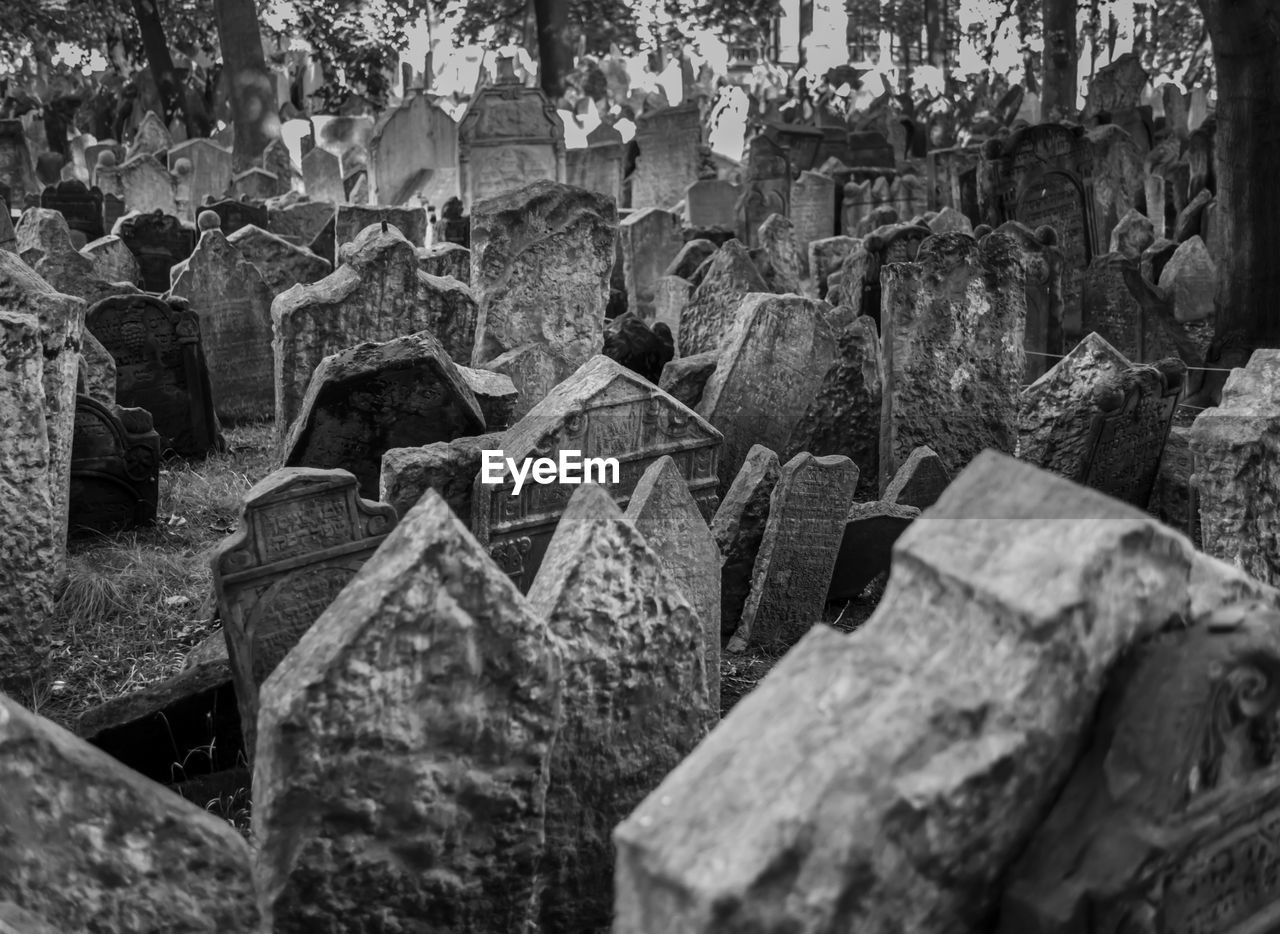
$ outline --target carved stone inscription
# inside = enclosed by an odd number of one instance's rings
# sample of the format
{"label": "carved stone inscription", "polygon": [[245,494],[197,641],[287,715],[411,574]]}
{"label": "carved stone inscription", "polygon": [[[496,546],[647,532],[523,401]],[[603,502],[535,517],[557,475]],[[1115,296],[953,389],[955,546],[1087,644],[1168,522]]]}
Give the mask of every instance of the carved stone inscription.
{"label": "carved stone inscription", "polygon": [[239,530],[220,545],[213,559],[214,584],[248,749],[256,723],[259,686],[382,542],[396,521],[394,507],[360,499],[355,479],[348,471],[285,468],[270,475],[247,493]]}

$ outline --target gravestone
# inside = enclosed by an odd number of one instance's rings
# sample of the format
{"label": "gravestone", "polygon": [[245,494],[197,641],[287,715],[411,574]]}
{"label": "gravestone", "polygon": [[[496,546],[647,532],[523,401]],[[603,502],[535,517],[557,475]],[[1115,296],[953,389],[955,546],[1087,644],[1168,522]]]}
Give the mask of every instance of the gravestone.
{"label": "gravestone", "polygon": [[305,196],[292,193],[267,204],[271,231],[297,245],[310,244],[322,230],[334,220],[336,207],[334,203],[308,200]]}
{"label": "gravestone", "polygon": [[105,282],[124,282],[137,286],[141,279],[141,272],[136,258],[123,241],[116,235],[110,234],[86,244],[80,251],[81,255],[90,260],[95,274]]}
{"label": "gravestone", "polygon": [[924,225],[894,224],[877,228],[851,249],[840,268],[840,288],[833,293],[829,291],[828,300],[849,306],[856,315],[868,315],[878,326],[882,326],[882,285],[881,270],[888,264],[915,261],[921,244],[933,234]]}
{"label": "gravestone", "polygon": [[282,182],[276,174],[260,167],[252,167],[232,176],[228,195],[239,200],[265,201],[282,193]]}
{"label": "gravestone", "polygon": [[1128,359],[1141,361],[1146,358],[1147,347],[1156,342],[1150,339],[1153,322],[1149,320],[1137,298],[1130,292],[1126,277],[1137,272],[1137,264],[1120,253],[1109,253],[1093,259],[1086,273],[1082,288],[1083,328],[1089,333],[1095,333]]}
{"label": "gravestone", "polygon": [[316,147],[303,156],[301,165],[306,193],[313,201],[337,204],[345,200],[345,191],[342,184],[341,165],[339,158],[326,150]]}
{"label": "gravestone", "polygon": [[237,198],[226,198],[219,200],[207,201],[200,210],[211,210],[220,218],[220,228],[228,238],[243,228],[251,225],[266,231],[269,227],[269,212],[265,206]]}
{"label": "gravestone", "polygon": [[156,211],[150,214],[135,214],[127,216],[118,223],[112,232],[122,240],[138,261],[142,287],[147,292],[162,293],[170,289],[172,268],[190,257],[196,245],[195,230],[185,225],[174,215]]}
{"label": "gravestone", "polygon": [[770,214],[789,215],[790,209],[791,167],[785,150],[766,136],[756,136],[748,145],[747,160],[742,194],[737,206],[739,238],[750,248],[759,246],[758,229]]}
{"label": "gravestone", "polygon": [[1129,210],[1119,221],[1111,233],[1110,252],[1118,252],[1131,260],[1138,261],[1143,253],[1155,240],[1154,229],[1150,220],[1135,208]]}
{"label": "gravestone", "polygon": [[[1239,572],[1196,554],[1190,543],[1143,513],[988,450],[957,478],[928,516],[915,521],[899,539],[887,590],[872,618],[850,634],[817,625],[616,830],[615,931],[622,934],[656,931],[707,932],[749,928],[840,931],[907,930],[920,934],[981,929],[995,918],[1004,877],[1054,802],[1086,746],[1107,673],[1132,645],[1187,613],[1262,592]],[[1031,580],[1052,580],[1052,587],[1027,587]]]}
{"label": "gravestone", "polygon": [[[560,652],[548,641],[547,622],[535,614],[436,493],[428,491],[263,685],[253,792],[258,888],[266,922],[277,930],[315,930],[319,925],[417,927],[426,916],[440,932],[525,930],[535,911],[536,874],[543,841],[550,754],[560,721]],[[434,870],[423,873],[420,860],[428,858]]]}
{"label": "gravestone", "polygon": [[873,320],[868,316],[852,317],[847,308],[839,307],[828,316],[835,332],[836,346],[835,360],[792,432],[783,452],[788,459],[802,452],[824,455],[840,454],[850,458],[858,468],[858,499],[873,498],[878,491],[879,461],[878,452],[883,371],[879,336]]}
{"label": "gravestone", "polygon": [[359,234],[370,226],[385,223],[398,229],[402,235],[416,247],[424,247],[427,236],[427,218],[425,208],[401,208],[370,205],[338,204],[335,216],[335,245],[339,250],[343,245],[355,240]]}
{"label": "gravestone", "polygon": [[483,435],[460,438],[448,443],[439,442],[417,448],[394,448],[383,454],[381,475],[379,480],[380,500],[392,506],[400,516],[405,516],[429,489],[437,491],[458,518],[469,525],[472,517],[474,481],[482,466],[482,451],[501,448],[503,433],[488,433]]}
{"label": "gravestone", "polygon": [[105,230],[113,231],[117,221],[121,219],[126,213],[125,205],[122,197],[104,190],[103,207],[103,221]]}
{"label": "gravestone", "polygon": [[92,262],[75,249],[65,220],[61,214],[50,209],[29,208],[21,217],[15,229],[17,255],[42,278],[58,291],[88,300],[98,298],[104,290],[115,291],[96,277]]}
{"label": "gravestone", "polygon": [[125,409],[106,405],[84,394],[76,397],[74,440],[71,453],[68,526],[72,535],[87,532],[109,535],[154,523],[157,511],[160,462],[160,439],[153,427],[150,413],[142,409]]}
{"label": "gravestone", "polygon": [[420,268],[426,273],[433,276],[453,278],[464,284],[470,284],[470,251],[465,247],[452,243],[434,243],[431,247],[422,248],[417,250]]}
{"label": "gravestone", "polygon": [[722,228],[728,230],[736,230],[738,225],[737,206],[744,189],[730,181],[719,179],[701,179],[687,186],[685,197],[685,216],[690,227],[699,228]]}
{"label": "gravestone", "polygon": [[867,587],[881,575],[889,573],[892,562],[892,549],[897,540],[920,514],[919,508],[882,501],[854,502],[847,515],[826,599],[830,604],[855,600],[862,596]]}
{"label": "gravestone", "polygon": [[644,538],[645,542],[658,556],[664,573],[696,613],[702,630],[702,649],[710,711],[720,710],[720,681],[721,555],[715,539],[691,494],[684,476],[670,456],[663,456],[648,467],[634,490],[626,511],[626,518]]}
{"label": "gravestone", "polygon": [[392,507],[360,498],[354,477],[345,471],[287,467],[271,474],[245,493],[237,531],[219,544],[211,560],[214,590],[225,637],[247,752],[254,750],[261,684],[374,553],[395,524],[396,516]]}
{"label": "gravestone", "polygon": [[680,219],[674,214],[659,208],[646,208],[631,213],[618,224],[618,233],[623,260],[629,310],[646,321],[655,320],[655,284],[683,246]]}
{"label": "gravestone", "polygon": [[254,225],[248,225],[227,236],[228,242],[236,247],[244,257],[257,267],[272,293],[273,298],[295,285],[307,285],[323,279],[333,271],[333,265],[306,248],[292,244],[280,237]]}
{"label": "gravestone", "polygon": [[1066,350],[1064,338],[1064,306],[1062,284],[1064,257],[1060,248],[1056,231],[1050,226],[1043,226],[1034,231],[1019,222],[1011,221],[998,227],[999,233],[1008,235],[1017,243],[1025,274],[1026,314],[1023,345],[1027,355],[1023,381],[1032,382],[1044,373]]}
{"label": "gravestone", "polygon": [[168,167],[171,172],[175,171],[178,159],[187,159],[191,166],[188,184],[190,192],[189,201],[194,213],[203,210],[208,198],[220,199],[225,196],[230,186],[232,175],[232,152],[208,139],[196,138],[172,146],[167,152]]}
{"label": "gravestone", "polygon": [[845,518],[853,501],[859,472],[850,459],[837,455],[819,458],[804,452],[785,463],[771,495],[768,518],[752,572],[751,588],[738,627],[725,650],[734,655],[751,647],[795,644],[822,615],[845,525]]}
{"label": "gravestone", "polygon": [[[275,197],[287,194],[294,190],[294,181],[300,181],[300,175],[294,165],[288,148],[283,139],[278,137],[267,144],[260,157],[261,168],[275,178],[275,188],[268,197]],[[255,193],[251,197],[258,197]]]}
{"label": "gravestone", "polygon": [[42,189],[36,176],[30,150],[27,145],[25,133],[21,119],[0,120],[0,185],[7,187],[7,192],[0,192],[0,196],[11,207],[22,207],[28,195],[38,195]]}
{"label": "gravestone", "polygon": [[529,605],[545,622],[562,662],[562,723],[552,750],[550,787],[547,794],[545,855],[538,868],[545,885],[540,902],[539,925],[544,930],[598,930],[609,923],[612,912],[613,851],[610,831],[704,736],[716,719],[716,709],[708,696],[701,621],[660,558],[603,489],[590,484],[572,496],[529,596]]}
{"label": "gravestone", "polygon": [[[604,314],[609,294],[609,276],[614,263],[617,215],[614,204],[602,195],[548,181],[540,181],[474,205],[472,216],[471,285],[478,307],[471,367],[492,367],[494,361],[529,344],[542,344],[554,360],[559,379],[564,379],[602,349]],[[510,376],[525,403],[538,401],[532,390],[543,388],[526,383],[520,370],[498,370]]]}
{"label": "gravestone", "polygon": [[126,161],[141,155],[148,155],[162,159],[174,142],[162,119],[153,111],[148,111],[137,126],[133,139],[126,152]]}
{"label": "gravestone", "polygon": [[1144,152],[1129,134],[1119,126],[1108,125],[1089,130],[1086,137],[1092,151],[1093,215],[1097,229],[1094,238],[1095,255],[1107,248],[1113,231],[1121,218],[1145,200],[1143,175]]}
{"label": "gravestone", "polygon": [[1218,270],[1201,237],[1194,236],[1179,245],[1160,273],[1159,284],[1172,298],[1174,318],[1181,323],[1199,322],[1214,315],[1214,302],[1218,286]]}
{"label": "gravestone", "polygon": [[[369,203],[383,205],[403,205],[420,193],[426,203],[437,204],[458,193],[459,129],[453,118],[438,104],[435,96],[421,89],[406,93],[406,99],[380,120],[369,143]],[[339,197],[331,200],[341,201],[346,199]]]}
{"label": "gravestone", "polygon": [[1204,551],[1238,567],[1259,580],[1274,586],[1280,581],[1280,561],[1277,557],[1270,507],[1277,459],[1274,445],[1276,400],[1280,398],[1280,351],[1254,350],[1245,367],[1234,368],[1228,376],[1218,405],[1198,414],[1189,436],[1196,471],[1191,481],[1198,492]]}
{"label": "gravestone", "polygon": [[790,218],[795,227],[795,236],[803,266],[802,271],[806,276],[810,274],[809,247],[811,243],[833,237],[836,232],[836,184],[833,179],[815,172],[802,171],[790,188]]}
{"label": "gravestone", "polygon": [[288,430],[283,448],[285,466],[346,470],[356,477],[361,495],[376,500],[383,453],[392,448],[420,446],[483,433],[487,427],[477,398],[440,343],[428,333],[419,333],[382,343],[366,342],[322,360],[313,374],[297,418]]}
{"label": "gravestone", "polygon": [[743,298],[748,294],[769,292],[769,288],[741,242],[734,239],[722,246],[711,259],[700,284],[696,286],[681,316],[677,345],[682,356],[717,350],[732,325]]}
{"label": "gravestone", "polygon": [[927,223],[933,234],[950,233],[962,233],[973,235],[973,225],[969,218],[954,208],[947,206],[939,210],[934,218]]}
{"label": "gravestone", "polygon": [[851,252],[862,244],[857,239],[840,235],[810,242],[807,260],[812,292],[819,298],[828,299],[831,275],[838,272]]}
{"label": "gravestone", "polygon": [[938,455],[927,445],[914,449],[884,489],[883,500],[888,504],[924,510],[932,506],[939,498],[950,482],[950,476]]}
{"label": "gravestone", "polygon": [[771,214],[761,224],[757,232],[758,250],[758,265],[762,268],[764,277],[772,292],[783,294],[799,294],[801,290],[802,261],[793,223],[781,214]]}
{"label": "gravestone", "polygon": [[958,211],[974,223],[979,222],[980,214],[978,199],[978,168],[980,160],[980,146],[967,146],[931,150],[926,159],[926,180],[930,206],[936,209],[949,207]]}
{"label": "gravestone", "polygon": [[167,169],[153,154],[143,154],[130,158],[118,168],[120,194],[128,211],[148,214],[158,211],[168,215],[178,215],[174,178]]}
{"label": "gravestone", "polygon": [[633,209],[655,207],[669,210],[684,199],[686,190],[699,179],[699,146],[704,142],[700,108],[695,102],[644,113],[637,118],[634,141],[639,149],[630,181],[630,205]]}
{"label": "gravestone", "polygon": [[884,374],[880,444],[880,482],[891,477],[914,448],[927,444],[937,451],[949,473],[958,473],[984,448],[1013,453],[1016,442],[1016,398],[1026,364],[1023,339],[1026,311],[1026,275],[1018,239],[1007,233],[995,232],[978,241],[961,233],[931,237],[922,243],[915,262],[887,265],[881,273],[884,290],[882,339]]}
{"label": "gravestone", "polygon": [[780,476],[781,466],[776,453],[760,445],[753,445],[731,484],[710,523],[710,529],[722,556],[720,593],[721,597],[720,638],[726,642],[737,630],[752,584],[752,573],[768,517],[772,493]]}
{"label": "gravestone", "polygon": [[181,456],[201,458],[221,444],[202,347],[198,318],[181,299],[166,301],[153,295],[124,295],[105,298],[88,309],[84,324],[114,359],[117,374],[116,399],[121,406],[144,408],[152,414],[163,452],[171,449]]}
{"label": "gravestone", "polygon": [[556,109],[539,88],[526,88],[514,73],[511,59],[499,58],[496,81],[482,89],[473,99],[458,127],[458,159],[459,183],[464,213],[470,213],[478,202],[498,197],[539,180],[563,183],[566,179],[564,128]]}
{"label": "gravestone", "polygon": [[6,827],[6,869],[0,883],[0,927],[13,905],[48,924],[48,929],[25,920],[17,930],[25,934],[78,931],[183,931],[192,934],[258,930],[260,921],[251,870],[252,852],[244,840],[227,822],[122,765],[110,755],[4,696],[0,696],[0,782],[7,792],[0,800],[0,824]]}
{"label": "gravestone", "polygon": [[56,210],[65,218],[69,229],[83,238],[83,242],[74,245],[80,248],[104,235],[102,191],[91,189],[79,180],[61,181],[57,186],[47,188],[42,192],[40,200],[42,208]]}
{"label": "gravestone", "polygon": [[566,180],[570,185],[599,193],[614,199],[615,203],[621,205],[623,201],[624,158],[626,146],[619,131],[613,126],[602,122],[586,136],[586,148],[566,151]]}
{"label": "gravestone", "polygon": [[[583,459],[609,457],[618,459],[617,483],[607,475],[606,490],[623,507],[646,469],[658,458],[668,453],[675,459],[704,518],[713,514],[716,501],[717,472],[722,435],[707,422],[673,398],[607,357],[597,355],[554,389],[508,431],[501,446],[503,456],[519,465],[532,456],[558,459],[560,451],[577,451]],[[473,496],[473,531],[496,561],[524,591],[530,587],[574,484],[558,482],[544,484],[526,483],[517,496],[509,468],[504,466],[497,484],[488,484],[477,476]],[[585,480],[599,479],[595,471]]]}
{"label": "gravestone", "polygon": [[233,424],[273,415],[272,294],[259,272],[217,228],[204,230],[192,256],[172,267],[170,296],[187,299],[200,322],[202,344],[209,373],[215,411],[220,419]]}
{"label": "gravestone", "polygon": [[721,461],[722,488],[727,488],[754,443],[777,450],[784,448],[835,361],[837,347],[835,331],[827,318],[825,304],[804,297],[755,294],[744,299],[721,346],[718,366],[708,381],[697,412],[725,436]]}

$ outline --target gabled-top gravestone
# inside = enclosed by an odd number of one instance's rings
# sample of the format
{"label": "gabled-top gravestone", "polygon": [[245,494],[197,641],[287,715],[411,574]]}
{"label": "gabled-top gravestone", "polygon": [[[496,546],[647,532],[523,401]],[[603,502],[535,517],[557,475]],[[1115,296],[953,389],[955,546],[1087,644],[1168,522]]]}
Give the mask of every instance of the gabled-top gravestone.
{"label": "gabled-top gravestone", "polygon": [[429,490],[263,685],[253,792],[258,891],[268,930],[421,928],[426,917],[438,934],[529,930],[536,912],[551,751],[562,720],[560,653],[548,637],[547,621],[536,615],[437,493]]}
{"label": "gabled-top gravestone", "polygon": [[669,210],[684,198],[688,187],[699,180],[699,146],[704,142],[700,109],[696,102],[641,114],[637,120],[635,142],[639,148],[634,171],[630,179],[630,204],[632,208],[658,207]]}
{"label": "gabled-top gravestone", "polygon": [[620,132],[612,125],[602,122],[588,134],[586,149],[566,150],[566,180],[571,185],[603,194],[614,199],[617,205],[623,204],[623,181],[625,146]]}
{"label": "gabled-top gravestone", "polygon": [[338,157],[324,149],[317,147],[303,156],[301,166],[306,193],[313,201],[337,204],[345,201],[345,193],[341,171],[341,163]]}
{"label": "gabled-top gravestone", "polygon": [[514,72],[511,59],[499,58],[496,82],[480,91],[472,101],[458,128],[458,153],[459,185],[466,214],[476,203],[525,186],[534,181],[545,180],[564,183],[566,177],[564,126],[555,108],[539,88],[526,88]]}
{"label": "gabled-top gravestone", "polygon": [[109,297],[93,305],[86,313],[85,326],[115,360],[117,377],[116,398],[121,406],[143,408],[152,413],[162,447],[184,456],[202,457],[221,444],[214,412],[209,379],[202,348],[198,318],[181,299],[169,302],[152,295],[124,295]]}
{"label": "gabled-top gravestone", "polygon": [[[527,459],[545,458],[561,461],[561,452],[575,452],[569,460],[617,458],[617,478],[593,461],[585,480],[601,480],[608,493],[624,506],[645,470],[660,456],[672,455],[706,519],[715,511],[721,433],[677,400],[605,356],[596,356],[553,390],[504,436],[501,455],[525,471]],[[476,535],[498,563],[524,591],[531,585],[564,506],[577,485],[560,481],[544,484],[525,481],[517,495],[511,469],[504,464],[497,483],[485,483],[483,472],[475,481],[472,524]]]}
{"label": "gabled-top gravestone", "polygon": [[450,115],[436,103],[434,96],[422,90],[408,92],[408,98],[384,117],[369,144],[369,203],[383,205],[401,205],[417,194],[425,195],[427,203],[438,204],[448,197],[457,194],[458,126]]}
{"label": "gabled-top gravestone", "polygon": [[167,155],[169,171],[174,172],[179,159],[187,159],[191,166],[189,181],[189,201],[193,211],[197,212],[204,209],[207,198],[221,199],[228,191],[232,175],[232,152],[208,139],[198,138],[185,141],[170,148]]}
{"label": "gabled-top gravestone", "polygon": [[393,507],[360,498],[355,478],[345,470],[286,468],[274,472],[246,492],[238,530],[219,545],[212,559],[213,583],[228,650],[247,750],[254,750],[260,685],[378,548],[397,521]]}
{"label": "gabled-top gravestone", "polygon": [[[45,189],[41,194],[40,204],[42,208],[55,210],[62,214],[73,234],[73,244],[79,249],[104,235],[103,212],[103,196],[101,191],[95,188],[91,189],[79,180],[69,180]],[[83,242],[76,243],[74,239],[76,232],[83,238]]]}
{"label": "gabled-top gravestone", "polygon": [[126,161],[141,155],[149,155],[162,158],[173,144],[173,139],[161,118],[153,111],[148,111],[139,123],[132,141],[126,153]]}
{"label": "gabled-top gravestone", "polygon": [[138,260],[143,290],[162,294],[170,288],[172,268],[190,257],[195,247],[196,233],[192,227],[185,225],[175,216],[156,211],[149,214],[128,215],[119,222],[113,231],[125,244]]}

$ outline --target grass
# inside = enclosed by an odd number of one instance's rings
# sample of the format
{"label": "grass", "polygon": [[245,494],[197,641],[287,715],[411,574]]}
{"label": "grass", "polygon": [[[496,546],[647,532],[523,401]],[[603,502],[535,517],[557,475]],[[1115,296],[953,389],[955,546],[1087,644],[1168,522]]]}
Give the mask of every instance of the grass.
{"label": "grass", "polygon": [[39,714],[69,728],[83,711],[176,674],[182,667],[186,654],[215,630],[209,561],[212,549],[237,527],[243,493],[271,470],[271,424],[257,424],[225,430],[229,449],[202,462],[170,461],[161,471],[157,525],[114,535],[72,539],[68,546],[68,579],[58,599],[50,629],[51,650],[46,665],[17,699]]}

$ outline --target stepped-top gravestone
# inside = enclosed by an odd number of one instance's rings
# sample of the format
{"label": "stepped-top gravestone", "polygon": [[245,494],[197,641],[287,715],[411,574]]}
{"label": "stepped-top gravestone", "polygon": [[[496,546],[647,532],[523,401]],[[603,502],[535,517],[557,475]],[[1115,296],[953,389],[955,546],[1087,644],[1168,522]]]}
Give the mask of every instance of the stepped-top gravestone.
{"label": "stepped-top gravestone", "polygon": [[436,492],[428,490],[262,686],[253,792],[258,891],[268,930],[317,930],[337,924],[349,928],[421,927],[427,917],[438,934],[528,930],[535,916],[551,752],[561,722],[560,653],[548,637],[547,620],[537,616]]}
{"label": "stepped-top gravestone", "polygon": [[566,180],[564,126],[554,106],[539,88],[526,88],[514,72],[512,58],[499,58],[497,80],[480,91],[472,101],[458,128],[458,155],[459,185],[465,213],[469,213],[476,203],[523,187],[539,179],[562,183]]}
{"label": "stepped-top gravestone", "polygon": [[[626,504],[645,470],[658,458],[669,453],[675,460],[705,518],[714,514],[721,435],[717,430],[678,401],[607,357],[595,356],[536,405],[503,437],[502,453],[520,467],[529,458],[550,458],[559,462],[561,451],[579,452],[585,475],[587,459],[617,458],[617,478],[596,463],[582,479],[600,482],[620,505]],[[509,466],[503,466],[497,483],[485,483],[483,474],[475,478],[472,521],[475,534],[502,568],[525,590],[531,585],[564,506],[576,486],[572,483],[524,483],[517,495]]]}
{"label": "stepped-top gravestone", "polygon": [[700,160],[699,148],[703,141],[702,119],[699,107],[695,102],[641,114],[636,121],[635,142],[639,148],[634,171],[630,179],[631,208],[655,207],[669,210],[684,198],[688,187],[698,181]]}
{"label": "stepped-top gravestone", "polygon": [[209,378],[203,353],[198,319],[183,300],[167,301],[152,295],[111,296],[93,305],[86,313],[85,326],[111,355],[116,365],[117,380],[116,399],[121,406],[143,408],[151,412],[163,447],[184,456],[202,457],[221,444],[214,412]]}
{"label": "stepped-top gravestone", "polygon": [[224,630],[247,750],[252,754],[260,685],[384,541],[397,519],[391,506],[361,499],[354,477],[348,471],[286,468],[273,473],[246,492],[238,530],[219,545],[212,560],[213,583]]}

